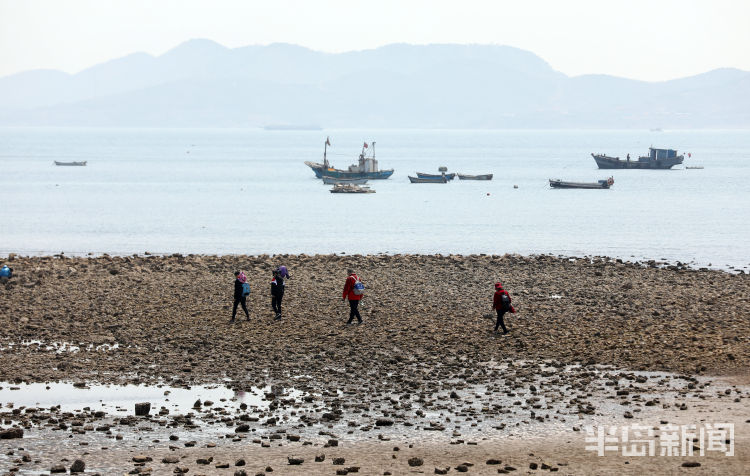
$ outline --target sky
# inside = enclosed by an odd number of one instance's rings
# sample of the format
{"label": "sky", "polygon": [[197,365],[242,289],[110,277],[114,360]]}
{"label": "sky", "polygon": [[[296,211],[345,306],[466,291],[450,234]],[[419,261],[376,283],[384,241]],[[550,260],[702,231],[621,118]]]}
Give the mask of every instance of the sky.
{"label": "sky", "polygon": [[722,67],[750,70],[750,0],[367,0],[265,0],[0,0],[0,77],[32,69],[53,69],[74,73],[104,61],[143,51],[157,56],[192,38],[208,38],[230,48],[279,42],[296,44],[320,51],[335,52],[369,49],[392,43],[430,44],[435,43],[484,44],[508,45],[533,52],[566,75],[603,74],[649,81],[661,81],[698,74]]}

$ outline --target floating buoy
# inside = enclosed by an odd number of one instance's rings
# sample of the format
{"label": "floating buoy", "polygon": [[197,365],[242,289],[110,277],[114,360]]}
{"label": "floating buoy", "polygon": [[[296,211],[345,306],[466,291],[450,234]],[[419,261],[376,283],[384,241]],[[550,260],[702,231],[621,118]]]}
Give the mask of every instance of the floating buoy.
{"label": "floating buoy", "polygon": [[490,195],[489,191],[486,195],[489,196],[490,196]]}

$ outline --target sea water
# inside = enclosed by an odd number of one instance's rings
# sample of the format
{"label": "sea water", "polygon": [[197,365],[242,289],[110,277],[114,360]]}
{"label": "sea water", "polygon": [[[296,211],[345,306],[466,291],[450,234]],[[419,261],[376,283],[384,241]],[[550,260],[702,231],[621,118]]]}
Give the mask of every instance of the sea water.
{"label": "sea water", "polygon": [[[750,264],[750,131],[548,130],[363,130],[271,131],[259,129],[148,129],[4,128],[0,130],[0,256],[12,253],[30,255],[63,253],[67,255],[155,253],[246,254],[309,253],[486,253],[555,254],[571,256],[603,255],[631,260],[653,259],[719,268],[747,269]],[[325,139],[330,136],[329,161],[339,169],[355,163],[365,141],[375,151],[380,167],[396,169],[390,180],[370,181],[374,194],[332,194],[303,162],[321,161]],[[650,146],[676,149],[685,154],[685,164],[670,170],[598,170],[591,152],[621,157],[646,155]],[[458,181],[442,184],[410,184],[407,177],[417,171],[436,173],[439,166],[467,174],[494,173],[493,181]],[[609,190],[550,190],[548,178],[591,182],[613,176],[616,184]],[[88,161],[85,167],[55,167],[54,161]]]}

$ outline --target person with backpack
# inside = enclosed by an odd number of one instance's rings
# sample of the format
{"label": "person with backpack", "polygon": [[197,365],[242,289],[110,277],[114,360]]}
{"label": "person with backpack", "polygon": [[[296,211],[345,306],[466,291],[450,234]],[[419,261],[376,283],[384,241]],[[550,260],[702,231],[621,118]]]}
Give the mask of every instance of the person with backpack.
{"label": "person with backpack", "polygon": [[280,320],[282,316],[281,304],[284,293],[284,279],[278,269],[273,271],[273,278],[271,282],[272,308],[275,313],[275,320]]}
{"label": "person with backpack", "polygon": [[241,306],[246,315],[247,320],[250,320],[246,302],[247,297],[250,293],[250,287],[244,272],[239,271],[235,271],[234,275],[236,278],[234,284],[234,299],[232,317],[230,322],[234,324],[238,305],[241,304]]}
{"label": "person with backpack", "polygon": [[350,308],[350,316],[347,325],[351,325],[355,316],[356,316],[360,325],[363,321],[358,309],[359,303],[364,293],[364,286],[359,278],[352,269],[349,269],[342,295],[342,300],[346,300],[348,297]]}
{"label": "person with backpack", "polygon": [[496,310],[497,314],[497,319],[494,332],[498,332],[498,327],[502,327],[504,335],[505,334],[509,333],[505,325],[503,317],[506,312],[515,313],[515,310],[511,304],[511,299],[508,292],[503,289],[502,283],[498,282],[495,285],[495,292],[493,298],[493,310]]}

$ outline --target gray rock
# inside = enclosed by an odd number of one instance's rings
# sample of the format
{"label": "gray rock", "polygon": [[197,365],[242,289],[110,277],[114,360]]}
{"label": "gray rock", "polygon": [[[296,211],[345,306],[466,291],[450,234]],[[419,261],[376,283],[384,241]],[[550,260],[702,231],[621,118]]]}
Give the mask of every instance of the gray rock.
{"label": "gray rock", "polygon": [[73,463],[70,468],[70,473],[77,473],[84,472],[86,466],[84,461],[80,459],[76,459]]}
{"label": "gray rock", "polygon": [[136,403],[135,406],[135,415],[138,416],[148,416],[151,408],[151,406],[150,402],[143,402],[141,403]]}

